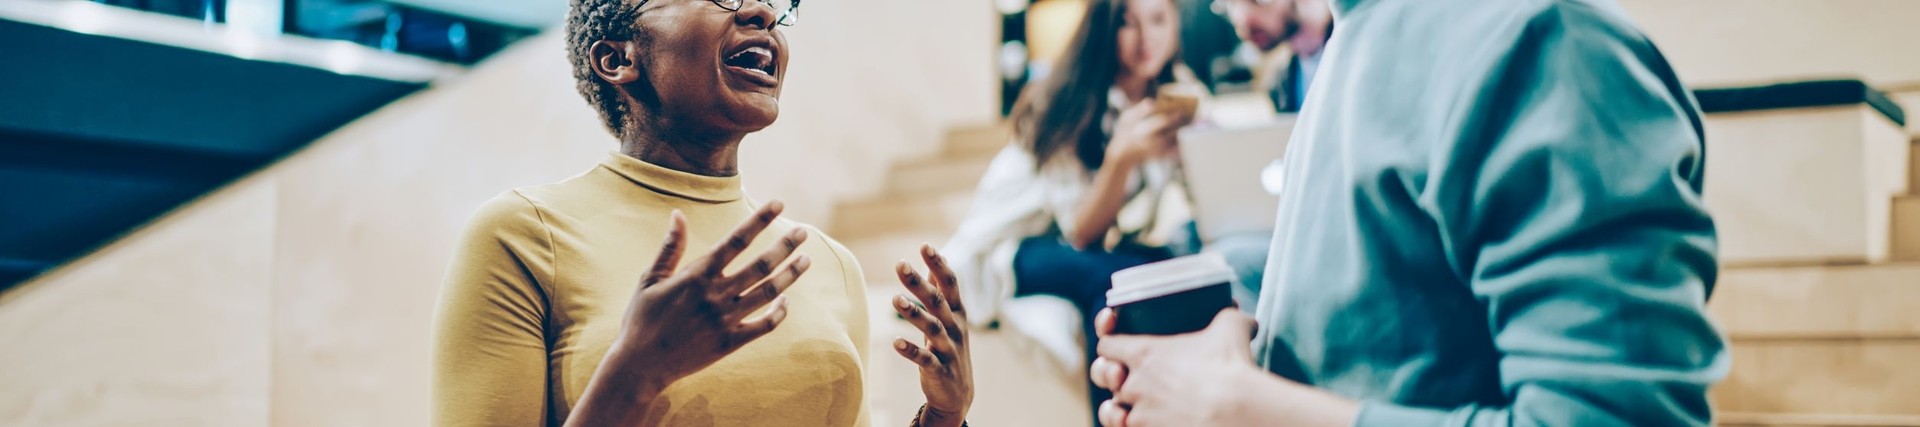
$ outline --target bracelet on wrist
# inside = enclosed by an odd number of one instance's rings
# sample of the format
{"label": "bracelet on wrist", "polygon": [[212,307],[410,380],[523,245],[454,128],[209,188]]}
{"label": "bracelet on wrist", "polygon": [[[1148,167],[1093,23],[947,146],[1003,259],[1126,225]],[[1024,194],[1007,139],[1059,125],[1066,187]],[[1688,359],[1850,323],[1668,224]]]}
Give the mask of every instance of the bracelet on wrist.
{"label": "bracelet on wrist", "polygon": [[[924,427],[922,420],[927,410],[927,407],[924,403],[916,412],[916,414],[909,427]],[[962,422],[961,427],[970,427],[964,419]]]}

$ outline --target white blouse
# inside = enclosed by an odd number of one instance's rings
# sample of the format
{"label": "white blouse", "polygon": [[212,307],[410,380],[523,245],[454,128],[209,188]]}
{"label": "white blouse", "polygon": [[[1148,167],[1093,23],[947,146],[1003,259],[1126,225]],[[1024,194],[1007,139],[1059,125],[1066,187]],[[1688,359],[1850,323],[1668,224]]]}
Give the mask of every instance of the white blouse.
{"label": "white blouse", "polygon": [[[1026,145],[1016,140],[996,154],[980,183],[965,221],[942,250],[961,283],[962,296],[968,303],[970,318],[982,326],[998,318],[1000,306],[1014,296],[1013,258],[1022,240],[1074,227],[1075,215],[1093,181],[1094,172],[1085,168],[1077,157],[1068,152],[1054,155],[1041,166]],[[1163,247],[1177,237],[1191,217],[1190,200],[1185,192],[1178,158],[1158,158],[1141,164],[1128,180],[1129,195],[1103,243],[1108,250],[1122,243]],[[1109,90],[1109,111],[1101,126],[1110,133],[1114,117],[1132,103],[1116,90]]]}

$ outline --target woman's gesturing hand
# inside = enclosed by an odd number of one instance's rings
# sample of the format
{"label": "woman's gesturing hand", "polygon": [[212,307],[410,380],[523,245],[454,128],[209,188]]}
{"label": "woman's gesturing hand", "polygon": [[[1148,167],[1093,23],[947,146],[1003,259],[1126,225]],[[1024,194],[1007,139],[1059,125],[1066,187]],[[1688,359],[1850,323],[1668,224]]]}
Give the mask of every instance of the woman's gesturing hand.
{"label": "woman's gesturing hand", "polygon": [[893,305],[897,312],[924,334],[924,341],[918,345],[903,338],[896,338],[893,345],[896,352],[919,366],[921,387],[927,399],[920,425],[930,427],[959,426],[963,424],[973,398],[973,382],[968,335],[968,324],[955,276],[942,256],[929,246],[922,245],[921,256],[928,268],[931,282],[903,260],[898,266],[897,272],[902,283],[915,298],[910,300],[906,295],[895,296]]}
{"label": "woman's gesturing hand", "polygon": [[[630,304],[615,349],[627,352],[633,363],[625,366],[628,371],[645,374],[635,378],[643,389],[656,392],[672,382],[703,369],[751,341],[772,331],[788,315],[784,293],[810,266],[810,259],[793,253],[808,238],[805,230],[796,228],[740,271],[728,273],[723,269],[749,246],[782,212],[782,204],[771,202],[742,224],[706,255],[690,260],[685,267],[678,267],[687,240],[685,218],[678,210],[672,214],[670,228],[659,257],[643,279]],[[762,315],[751,316],[755,311],[770,304],[772,308]]]}

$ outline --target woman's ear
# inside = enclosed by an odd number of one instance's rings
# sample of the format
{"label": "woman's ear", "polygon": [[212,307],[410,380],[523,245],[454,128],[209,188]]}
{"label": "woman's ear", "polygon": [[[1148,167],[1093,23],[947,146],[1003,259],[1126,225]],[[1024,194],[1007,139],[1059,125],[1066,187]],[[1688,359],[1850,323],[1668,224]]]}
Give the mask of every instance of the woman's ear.
{"label": "woman's ear", "polygon": [[591,67],[594,73],[603,80],[614,85],[622,85],[634,82],[640,79],[640,73],[639,64],[636,60],[636,43],[629,41],[600,40],[593,43],[590,48]]}

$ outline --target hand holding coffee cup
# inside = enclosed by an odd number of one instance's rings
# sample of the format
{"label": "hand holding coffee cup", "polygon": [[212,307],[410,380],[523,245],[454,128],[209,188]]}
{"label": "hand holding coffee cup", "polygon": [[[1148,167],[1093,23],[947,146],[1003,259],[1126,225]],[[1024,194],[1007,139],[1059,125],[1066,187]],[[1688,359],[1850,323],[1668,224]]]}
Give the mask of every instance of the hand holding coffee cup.
{"label": "hand holding coffee cup", "polygon": [[1106,159],[1111,165],[1130,166],[1148,160],[1177,154],[1177,133],[1192,121],[1192,114],[1181,114],[1176,107],[1163,107],[1161,101],[1154,100],[1150,102],[1141,102],[1120,111],[1112,126],[1112,134],[1107,147]]}
{"label": "hand holding coffee cup", "polygon": [[[1223,258],[1215,254],[1201,254],[1126,269],[1113,274],[1113,287],[1108,295],[1109,307],[1101,311],[1095,319],[1095,331],[1100,337],[1098,355],[1088,372],[1095,385],[1115,392],[1114,399],[1102,402],[1097,412],[1103,424],[1125,427],[1144,396],[1181,396],[1204,400],[1218,395],[1217,382],[1195,383],[1191,378],[1243,376],[1238,370],[1253,366],[1248,343],[1254,327],[1253,320],[1233,309],[1231,290],[1236,277]],[[1168,410],[1191,405],[1161,405],[1151,407],[1155,415],[1166,415]]]}
{"label": "hand holding coffee cup", "polygon": [[1252,404],[1241,380],[1266,376],[1266,372],[1254,363],[1250,343],[1257,325],[1252,319],[1236,310],[1222,310],[1200,331],[1171,335],[1113,335],[1113,310],[1101,311],[1096,329],[1101,335],[1091,376],[1096,385],[1114,392],[1113,398],[1098,405],[1097,417],[1105,425],[1117,427],[1185,425],[1253,425],[1252,420],[1234,419],[1234,415],[1219,413],[1218,408]]}
{"label": "hand holding coffee cup", "polygon": [[[1094,331],[1103,338],[1114,335],[1173,335],[1198,331],[1208,326],[1220,311],[1234,306],[1231,291],[1236,276],[1219,254],[1200,254],[1143,265],[1119,271],[1112,275],[1113,288],[1108,292],[1108,307],[1097,314]],[[1103,357],[1092,362],[1089,374],[1097,386],[1114,391],[1126,379],[1126,368]]]}
{"label": "hand holding coffee cup", "polygon": [[1223,257],[1216,254],[1199,254],[1143,265],[1119,271],[1112,275],[1113,288],[1107,294],[1108,305],[1113,314],[1116,334],[1171,335],[1197,331],[1206,327],[1220,311],[1235,306],[1231,294],[1236,276]]}
{"label": "hand holding coffee cup", "polygon": [[1188,85],[1175,84],[1161,86],[1159,93],[1153,98],[1155,113],[1171,118],[1173,122],[1183,126],[1190,124],[1197,118],[1200,107],[1201,100],[1204,95],[1204,89],[1195,89]]}

